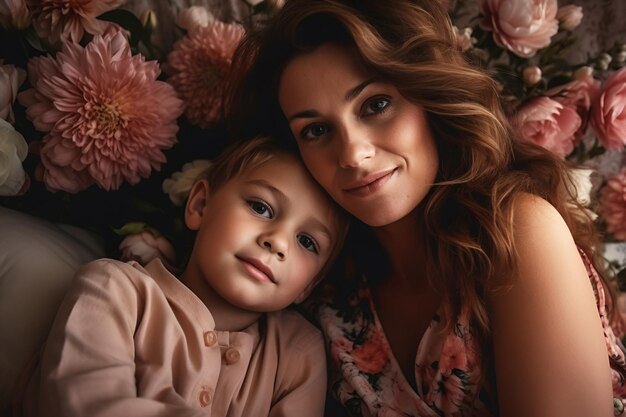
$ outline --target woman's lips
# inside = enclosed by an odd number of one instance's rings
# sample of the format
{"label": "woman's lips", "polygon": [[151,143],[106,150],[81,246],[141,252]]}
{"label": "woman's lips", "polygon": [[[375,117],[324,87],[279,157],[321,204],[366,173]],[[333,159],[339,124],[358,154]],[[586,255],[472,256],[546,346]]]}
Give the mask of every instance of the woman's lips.
{"label": "woman's lips", "polygon": [[263,263],[255,259],[249,258],[238,258],[244,269],[251,277],[256,279],[262,282],[275,282],[273,274],[271,269]]}
{"label": "woman's lips", "polygon": [[368,196],[376,192],[383,187],[396,171],[396,168],[379,172],[368,176],[352,183],[347,186],[344,191],[350,194],[361,197]]}

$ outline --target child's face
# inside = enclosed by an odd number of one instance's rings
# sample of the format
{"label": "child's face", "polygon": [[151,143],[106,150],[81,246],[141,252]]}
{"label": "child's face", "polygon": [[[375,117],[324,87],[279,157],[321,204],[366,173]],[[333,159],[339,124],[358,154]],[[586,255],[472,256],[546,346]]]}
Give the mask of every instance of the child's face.
{"label": "child's face", "polygon": [[299,161],[292,155],[285,153],[274,156],[270,161],[246,171],[230,180],[208,195],[201,213],[201,218],[191,261],[200,275],[216,294],[229,303],[243,309],[258,312],[275,311],[283,308],[295,301],[314,285],[314,279],[329,258],[337,233],[334,208],[326,194],[315,184]]}

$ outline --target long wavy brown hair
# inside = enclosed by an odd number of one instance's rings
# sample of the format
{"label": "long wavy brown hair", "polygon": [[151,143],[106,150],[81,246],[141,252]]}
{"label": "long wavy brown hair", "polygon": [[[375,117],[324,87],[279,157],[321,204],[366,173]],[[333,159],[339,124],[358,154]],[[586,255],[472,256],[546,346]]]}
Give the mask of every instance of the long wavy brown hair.
{"label": "long wavy brown hair", "polygon": [[489,318],[485,302],[487,292],[507,286],[515,268],[516,250],[513,238],[513,199],[520,192],[528,192],[544,198],[556,208],[565,220],[579,248],[585,252],[599,270],[601,265],[595,254],[599,240],[594,224],[578,202],[568,163],[539,147],[518,141],[502,109],[496,84],[487,72],[471,64],[455,44],[455,34],[446,10],[436,0],[289,0],[281,11],[261,30],[249,33],[237,51],[233,63],[232,94],[226,98],[227,117],[231,122],[235,137],[248,137],[261,132],[285,138],[295,144],[278,103],[278,86],[282,70],[295,55],[307,53],[327,41],[349,46],[357,52],[366,67],[381,78],[394,84],[403,96],[424,109],[437,142],[440,160],[437,182],[422,203],[431,281],[432,286],[448,295],[457,313],[462,303],[469,308],[481,337],[490,337]]}

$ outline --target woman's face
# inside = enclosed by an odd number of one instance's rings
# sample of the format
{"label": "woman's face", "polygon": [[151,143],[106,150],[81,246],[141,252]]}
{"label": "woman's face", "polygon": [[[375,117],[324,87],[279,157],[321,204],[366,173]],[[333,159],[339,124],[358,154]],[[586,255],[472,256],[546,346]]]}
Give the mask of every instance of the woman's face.
{"label": "woman's face", "polygon": [[414,210],[428,192],[436,177],[438,165],[437,149],[423,109],[405,99],[393,85],[375,77],[365,69],[360,60],[346,47],[327,43],[309,53],[297,56],[287,65],[280,79],[279,92],[280,105],[296,140],[305,164],[314,177],[339,204],[352,214],[370,226],[385,226],[402,219]]}

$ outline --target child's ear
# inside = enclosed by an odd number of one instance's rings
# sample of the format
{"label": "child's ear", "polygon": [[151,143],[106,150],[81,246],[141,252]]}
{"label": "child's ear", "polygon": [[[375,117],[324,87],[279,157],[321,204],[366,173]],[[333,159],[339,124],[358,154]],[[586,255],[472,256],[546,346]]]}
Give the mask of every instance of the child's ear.
{"label": "child's ear", "polygon": [[203,210],[207,203],[210,197],[209,192],[209,185],[207,179],[198,179],[193,185],[188,196],[185,209],[185,225],[191,230],[199,230],[201,223],[203,214]]}

